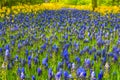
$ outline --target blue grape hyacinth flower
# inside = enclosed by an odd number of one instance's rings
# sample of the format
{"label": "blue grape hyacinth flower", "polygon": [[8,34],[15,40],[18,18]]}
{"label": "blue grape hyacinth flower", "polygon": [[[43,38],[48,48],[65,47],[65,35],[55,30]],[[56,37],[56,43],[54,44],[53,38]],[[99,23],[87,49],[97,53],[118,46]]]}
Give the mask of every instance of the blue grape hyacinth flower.
{"label": "blue grape hyacinth flower", "polygon": [[36,80],[34,74],[32,77],[32,80]]}

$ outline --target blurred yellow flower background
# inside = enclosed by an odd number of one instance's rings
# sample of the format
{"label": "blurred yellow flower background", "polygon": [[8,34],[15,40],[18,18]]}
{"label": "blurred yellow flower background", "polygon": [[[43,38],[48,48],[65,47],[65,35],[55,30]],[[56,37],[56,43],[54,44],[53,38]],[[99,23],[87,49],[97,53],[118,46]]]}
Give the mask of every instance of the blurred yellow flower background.
{"label": "blurred yellow flower background", "polygon": [[[12,6],[11,8],[3,7],[0,9],[0,17],[2,17],[2,19],[5,15],[9,15],[10,13],[15,14],[17,14],[21,12],[24,13],[28,13],[32,12],[36,13],[38,11],[43,10],[47,10],[45,9],[50,10],[58,10],[64,8],[72,8],[80,10],[92,10],[92,6],[90,5],[68,5],[57,3],[44,3],[42,4],[31,5],[23,4],[25,5]],[[113,12],[111,13],[119,13],[120,12],[120,8],[116,6],[100,6],[96,8],[95,11],[95,12],[99,12],[103,14],[109,13]]]}

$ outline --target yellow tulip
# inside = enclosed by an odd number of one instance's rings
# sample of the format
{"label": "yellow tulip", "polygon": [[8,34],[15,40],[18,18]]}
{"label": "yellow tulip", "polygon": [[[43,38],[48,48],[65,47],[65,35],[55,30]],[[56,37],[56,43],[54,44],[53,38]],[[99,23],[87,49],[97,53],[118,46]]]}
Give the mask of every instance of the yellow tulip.
{"label": "yellow tulip", "polygon": [[[67,5],[59,3],[45,3],[41,4],[31,5],[23,4],[23,5],[19,3],[19,5],[17,6],[12,6],[10,11],[10,9],[6,7],[2,7],[2,9],[0,9],[0,17],[4,17],[4,14],[2,13],[6,13],[6,15],[9,15],[11,11],[11,9],[14,14],[19,14],[20,12],[25,13],[29,13],[33,11],[36,15],[36,13],[37,11],[42,10],[48,9],[49,10],[58,10],[62,8],[72,8],[80,10],[90,10],[91,12],[92,8],[92,7],[91,3],[90,5],[75,5],[77,6],[73,5]],[[115,6],[110,6],[112,7],[106,6],[98,6],[95,10],[95,12],[98,12],[102,14],[111,13],[111,12],[115,13],[119,13],[120,9],[119,7]]]}

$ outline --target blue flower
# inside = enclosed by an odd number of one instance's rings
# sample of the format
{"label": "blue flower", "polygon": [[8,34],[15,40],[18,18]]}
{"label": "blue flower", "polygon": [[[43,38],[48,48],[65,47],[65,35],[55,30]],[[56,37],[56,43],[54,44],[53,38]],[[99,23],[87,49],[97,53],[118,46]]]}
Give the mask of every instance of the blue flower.
{"label": "blue flower", "polygon": [[76,50],[80,49],[79,48],[79,44],[74,42],[75,51]]}
{"label": "blue flower", "polygon": [[69,60],[69,54],[67,49],[65,49],[64,51],[63,49],[62,55],[65,60]]}
{"label": "blue flower", "polygon": [[44,50],[45,48],[46,50],[47,45],[46,42],[45,44],[40,47]]}
{"label": "blue flower", "polygon": [[11,42],[12,45],[15,45],[15,41],[13,39]]}
{"label": "blue flower", "polygon": [[10,56],[10,51],[7,49],[6,48],[5,55],[5,61],[9,60],[11,55]]}
{"label": "blue flower", "polygon": [[84,35],[79,34],[78,37],[78,39],[84,39]]}
{"label": "blue flower", "polygon": [[85,46],[83,50],[85,51],[83,52],[88,52],[89,50],[89,46]]}
{"label": "blue flower", "polygon": [[19,42],[18,44],[18,48],[19,50],[22,46]]}
{"label": "blue flower", "polygon": [[98,47],[101,47],[104,43],[105,42],[101,39],[98,39],[97,42]]}
{"label": "blue flower", "polygon": [[34,63],[37,64],[39,60],[36,56],[34,59]]}
{"label": "blue flower", "polygon": [[99,51],[101,50],[97,51],[97,54],[100,58],[101,54],[101,51]]}
{"label": "blue flower", "polygon": [[115,53],[113,56],[114,61],[118,61],[118,57]]}
{"label": "blue flower", "polygon": [[7,68],[8,66],[8,70],[11,69],[12,69],[12,63],[8,63]]}
{"label": "blue flower", "polygon": [[0,29],[2,29],[3,25],[2,21],[1,23],[0,21]]}
{"label": "blue flower", "polygon": [[75,60],[79,65],[80,61],[80,58],[77,56],[75,59]]}
{"label": "blue flower", "polygon": [[63,63],[62,62],[58,62],[57,70],[58,70],[63,67]]}
{"label": "blue flower", "polygon": [[48,62],[48,58],[44,58],[42,61],[43,66],[44,65]]}
{"label": "blue flower", "polygon": [[107,49],[105,47],[102,51],[102,56],[104,57],[106,54]]}
{"label": "blue flower", "polygon": [[105,27],[105,23],[104,23],[100,25],[103,27]]}
{"label": "blue flower", "polygon": [[41,55],[43,52],[43,50],[40,50]]}
{"label": "blue flower", "polygon": [[105,55],[102,59],[102,63],[105,64],[106,60],[106,56]]}
{"label": "blue flower", "polygon": [[19,29],[19,28],[15,26],[16,27],[11,28],[11,31],[15,31]]}
{"label": "blue flower", "polygon": [[58,52],[58,48],[57,45],[53,45],[52,49],[56,52]]}
{"label": "blue flower", "polygon": [[65,49],[68,49],[70,45],[69,44],[65,44],[63,47],[63,51]]}
{"label": "blue flower", "polygon": [[32,80],[36,80],[34,74],[32,77]]}
{"label": "blue flower", "polygon": [[28,56],[29,52],[30,51],[26,50],[25,51],[26,56]]}
{"label": "blue flower", "polygon": [[117,48],[117,46],[114,46],[112,51],[115,52],[116,52]]}
{"label": "blue flower", "polygon": [[75,70],[76,66],[75,63],[72,63],[72,70]]}
{"label": "blue flower", "polygon": [[68,79],[69,77],[69,73],[66,71],[64,71],[64,79]]}
{"label": "blue flower", "polygon": [[30,56],[28,56],[28,60],[31,60],[32,57]]}
{"label": "blue flower", "polygon": [[98,80],[102,80],[103,76],[103,71],[101,69],[98,75]]}
{"label": "blue flower", "polygon": [[78,68],[76,72],[77,76],[81,78],[84,77],[85,79],[86,75],[86,72],[84,68],[80,67],[81,68]]}
{"label": "blue flower", "polygon": [[21,72],[25,73],[25,71],[24,67],[22,67]]}
{"label": "blue flower", "polygon": [[67,68],[68,66],[69,71],[70,70],[72,66],[71,63],[68,63]]}
{"label": "blue flower", "polygon": [[51,68],[49,68],[48,73],[48,78],[51,80],[53,77],[53,72]]}
{"label": "blue flower", "polygon": [[0,53],[4,52],[3,51],[2,47],[1,49],[0,47]]}
{"label": "blue flower", "polygon": [[85,59],[85,63],[84,61],[85,67],[90,68],[91,64],[91,63],[90,59]]}
{"label": "blue flower", "polygon": [[31,60],[28,60],[28,66],[30,70],[31,67]]}
{"label": "blue flower", "polygon": [[63,37],[66,39],[68,39],[68,34],[67,34]]}
{"label": "blue flower", "polygon": [[44,67],[47,68],[48,66],[48,58],[44,58],[42,61],[42,65],[46,66]]}
{"label": "blue flower", "polygon": [[21,80],[24,80],[25,79],[25,75],[22,71],[20,76]]}
{"label": "blue flower", "polygon": [[18,66],[17,73],[20,77],[21,71],[21,70]]}
{"label": "blue flower", "polygon": [[113,57],[113,53],[111,51],[108,55],[109,57]]}
{"label": "blue flower", "polygon": [[93,52],[96,52],[96,48],[94,46],[92,49]]}
{"label": "blue flower", "polygon": [[89,39],[85,39],[84,42],[84,43],[88,43],[89,41]]}
{"label": "blue flower", "polygon": [[108,31],[104,36],[105,36],[106,39],[109,35]]}
{"label": "blue flower", "polygon": [[37,68],[38,77],[39,76],[40,76],[42,72],[43,71],[39,68]]}
{"label": "blue flower", "polygon": [[91,50],[90,50],[87,52],[91,55],[93,51]]}
{"label": "blue flower", "polygon": [[91,73],[91,80],[96,80],[95,76],[95,72],[93,70]]}
{"label": "blue flower", "polygon": [[80,55],[84,54],[84,50],[81,50],[80,53]]}
{"label": "blue flower", "polygon": [[62,73],[61,72],[57,72],[55,76],[55,78],[56,80],[60,80],[61,79]]}
{"label": "blue flower", "polygon": [[17,54],[15,57],[15,61],[18,61],[19,58]]}
{"label": "blue flower", "polygon": [[9,50],[10,52],[10,47],[8,43],[5,47],[5,50]]}

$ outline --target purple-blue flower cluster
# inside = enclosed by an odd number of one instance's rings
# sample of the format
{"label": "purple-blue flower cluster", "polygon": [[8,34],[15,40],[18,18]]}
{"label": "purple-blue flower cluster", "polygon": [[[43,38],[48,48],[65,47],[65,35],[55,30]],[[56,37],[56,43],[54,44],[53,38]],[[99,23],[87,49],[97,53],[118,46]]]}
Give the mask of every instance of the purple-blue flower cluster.
{"label": "purple-blue flower cluster", "polygon": [[[0,23],[0,66],[5,69],[7,65],[7,75],[10,76],[16,72],[15,76],[13,76],[15,80],[19,78],[21,80],[47,80],[45,79],[52,80],[69,80],[74,79],[89,80],[104,80],[104,78],[110,80],[115,79],[113,80],[118,80],[120,79],[113,78],[111,79],[111,77],[115,71],[118,76],[120,73],[120,32],[119,34],[120,28],[120,17],[119,19],[120,14],[115,14],[111,13],[109,14],[103,15],[99,13],[85,10],[67,9],[64,9],[60,10],[50,10],[38,11],[36,14],[32,13],[20,13],[16,15],[13,17],[11,13],[8,17],[6,14],[4,21]],[[110,76],[108,78],[106,74]]]}

